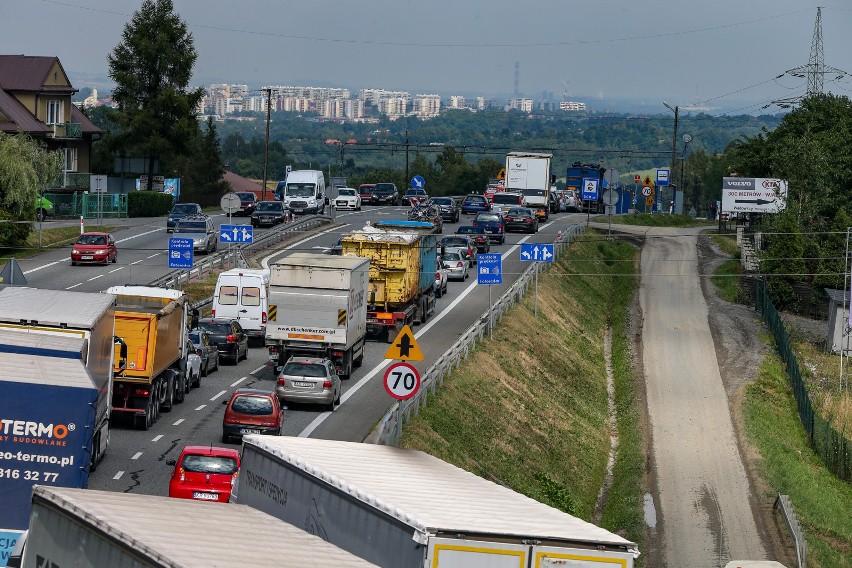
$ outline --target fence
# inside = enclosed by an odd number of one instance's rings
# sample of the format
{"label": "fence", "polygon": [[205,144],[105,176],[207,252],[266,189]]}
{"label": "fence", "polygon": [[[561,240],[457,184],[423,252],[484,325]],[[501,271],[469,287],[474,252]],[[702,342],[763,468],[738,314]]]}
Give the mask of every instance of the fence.
{"label": "fence", "polygon": [[815,412],[810,394],[804,381],[788,334],[777,310],[769,297],[764,280],[757,280],[756,285],[756,308],[763,317],[774,336],[780,356],[785,364],[794,394],[800,418],[812,447],[832,473],[848,483],[852,483],[852,442],[831,426],[829,422]]}
{"label": "fence", "polygon": [[790,497],[779,493],[774,504],[774,508],[780,509],[784,520],[793,541],[797,559],[797,568],[805,568],[807,564],[807,543],[803,529],[794,508]]}
{"label": "fence", "polygon": [[53,211],[48,213],[52,216],[57,217],[78,218],[83,215],[86,219],[109,218],[125,218],[128,214],[127,195],[111,193],[86,193],[77,191],[69,193],[45,193],[44,197],[53,204]]}
{"label": "fence", "polygon": [[[427,404],[429,397],[436,394],[438,388],[442,386],[445,378],[455,369],[459,367],[464,359],[474,350],[478,342],[486,338],[489,332],[489,326],[497,323],[513,304],[521,300],[539,271],[550,263],[536,263],[531,264],[503,295],[497,300],[489,311],[484,312],[472,326],[466,330],[456,342],[425,371],[420,388],[415,396],[408,400],[395,402],[386,413],[369,439],[375,443],[397,446],[401,437],[403,424],[418,414],[419,410]],[[585,225],[572,225],[554,243],[554,254],[557,258],[572,239],[584,231]]]}

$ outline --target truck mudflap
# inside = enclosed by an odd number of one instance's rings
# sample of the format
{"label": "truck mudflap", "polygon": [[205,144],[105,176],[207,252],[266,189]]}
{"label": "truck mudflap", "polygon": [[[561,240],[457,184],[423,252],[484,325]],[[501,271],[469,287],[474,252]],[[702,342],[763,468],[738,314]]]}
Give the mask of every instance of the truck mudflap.
{"label": "truck mudflap", "polygon": [[387,334],[386,341],[392,342],[401,329],[406,325],[413,324],[418,311],[418,305],[413,303],[398,311],[379,311],[368,309],[367,314],[367,331],[368,335],[382,335]]}

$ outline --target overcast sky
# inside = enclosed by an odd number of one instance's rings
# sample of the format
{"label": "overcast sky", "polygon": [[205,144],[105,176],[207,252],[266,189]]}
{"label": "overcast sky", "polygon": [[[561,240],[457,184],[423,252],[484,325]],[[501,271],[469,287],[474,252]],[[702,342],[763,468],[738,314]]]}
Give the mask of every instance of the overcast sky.
{"label": "overcast sky", "polygon": [[[193,33],[198,54],[193,84],[217,82],[245,83],[255,88],[265,85],[317,85],[395,89],[419,93],[512,96],[515,62],[520,64],[520,94],[534,97],[544,90],[558,98],[643,99],[653,110],[665,100],[674,105],[693,105],[752,111],[767,101],[804,94],[806,79],[777,75],[809,61],[817,5],[799,0],[573,0],[301,0],[174,0],[175,8]],[[0,0],[0,53],[58,56],[78,88],[92,86],[97,76],[107,77],[107,54],[120,42],[122,29],[142,0]],[[825,64],[852,72],[852,2],[829,0],[821,11]],[[852,94],[852,76],[838,81],[826,75],[826,91],[847,95]]]}

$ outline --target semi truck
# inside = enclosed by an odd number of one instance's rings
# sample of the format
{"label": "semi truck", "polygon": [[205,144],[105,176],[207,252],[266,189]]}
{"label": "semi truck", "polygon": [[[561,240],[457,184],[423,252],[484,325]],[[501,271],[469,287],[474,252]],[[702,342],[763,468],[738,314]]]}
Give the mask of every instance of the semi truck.
{"label": "semi truck", "polygon": [[550,200],[549,194],[551,186],[555,181],[555,177],[551,173],[551,166],[552,154],[520,152],[511,152],[507,154],[505,168],[506,172],[505,191],[523,194],[523,205],[536,210],[538,215],[546,220],[549,216]]}
{"label": "semi truck", "polygon": [[310,566],[323,566],[347,568],[366,568],[374,565],[319,538],[269,515],[248,507],[224,503],[209,503],[138,494],[48,487],[38,486],[32,496],[32,515],[22,557],[23,567],[140,568],[208,568],[216,566],[248,566],[260,568],[302,568]]}
{"label": "semi truck", "polygon": [[267,322],[265,343],[276,366],[283,366],[290,356],[298,355],[327,357],[334,361],[340,375],[348,379],[354,366],[360,366],[364,357],[364,347],[367,330],[367,295],[369,283],[370,260],[356,256],[339,256],[310,253],[295,253],[270,265],[269,314]]}
{"label": "semi truck", "polygon": [[114,363],[113,412],[131,416],[135,427],[146,431],[158,417],[161,410],[170,411],[175,402],[183,402],[186,390],[186,340],[188,325],[188,313],[186,297],[182,291],[145,286],[114,286],[105,291],[116,298],[115,319],[116,334],[123,338],[127,346],[128,360],[122,369],[118,358]]}
{"label": "semi truck", "polygon": [[[253,435],[244,438],[240,475],[232,493],[232,501],[255,508],[297,526],[379,566],[391,568],[455,568],[476,566],[530,568],[552,568],[563,566],[594,568],[605,566],[632,568],[639,554],[636,544],[618,535],[473,474],[420,451],[377,445],[295,437],[268,437]],[[286,507],[281,502],[281,496],[286,495]]]}
{"label": "semi truck", "polygon": [[385,221],[347,234],[342,237],[342,255],[358,256],[368,258],[370,262],[369,283],[367,298],[367,330],[369,334],[383,335],[391,343],[406,324],[425,323],[435,308],[434,282],[437,269],[437,237],[433,223],[418,221]]}
{"label": "semi truck", "polygon": [[[0,331],[19,334],[15,336],[7,336],[3,343],[8,353],[18,343],[24,346],[22,335],[48,336],[60,339],[72,338],[81,342],[81,347],[75,358],[82,362],[97,387],[96,418],[90,433],[92,440],[90,467],[94,470],[107,448],[110,439],[111,407],[114,368],[124,369],[127,357],[126,346],[120,336],[116,338],[115,325],[115,297],[108,294],[50,290],[25,287],[8,287],[0,291]],[[68,350],[60,349],[60,357],[66,358]],[[121,347],[115,351],[116,343]]]}
{"label": "semi truck", "polygon": [[[578,161],[572,164],[567,170],[566,181],[566,189],[575,191],[581,200],[582,206],[582,212],[600,213],[604,213],[605,207],[603,200],[603,194],[604,174],[607,170],[598,164],[589,163],[585,164]],[[596,200],[582,200],[583,184],[584,179],[589,179],[596,180],[598,191]]]}

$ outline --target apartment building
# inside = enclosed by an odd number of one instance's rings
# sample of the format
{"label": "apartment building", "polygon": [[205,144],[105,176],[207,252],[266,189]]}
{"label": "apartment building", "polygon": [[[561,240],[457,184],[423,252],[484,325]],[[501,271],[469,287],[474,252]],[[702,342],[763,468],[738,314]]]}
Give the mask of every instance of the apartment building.
{"label": "apartment building", "polygon": [[449,103],[448,108],[453,109],[462,109],[467,108],[467,104],[466,100],[464,96],[449,96]]}
{"label": "apartment building", "polygon": [[414,96],[412,113],[419,118],[431,118],[439,115],[441,108],[441,96],[434,94],[418,94]]}
{"label": "apartment building", "polygon": [[560,110],[567,111],[586,111],[587,109],[586,104],[582,102],[570,101],[562,101],[559,105]]}
{"label": "apartment building", "polygon": [[507,110],[518,110],[522,112],[531,113],[533,109],[533,99],[529,98],[514,98],[509,100]]}

